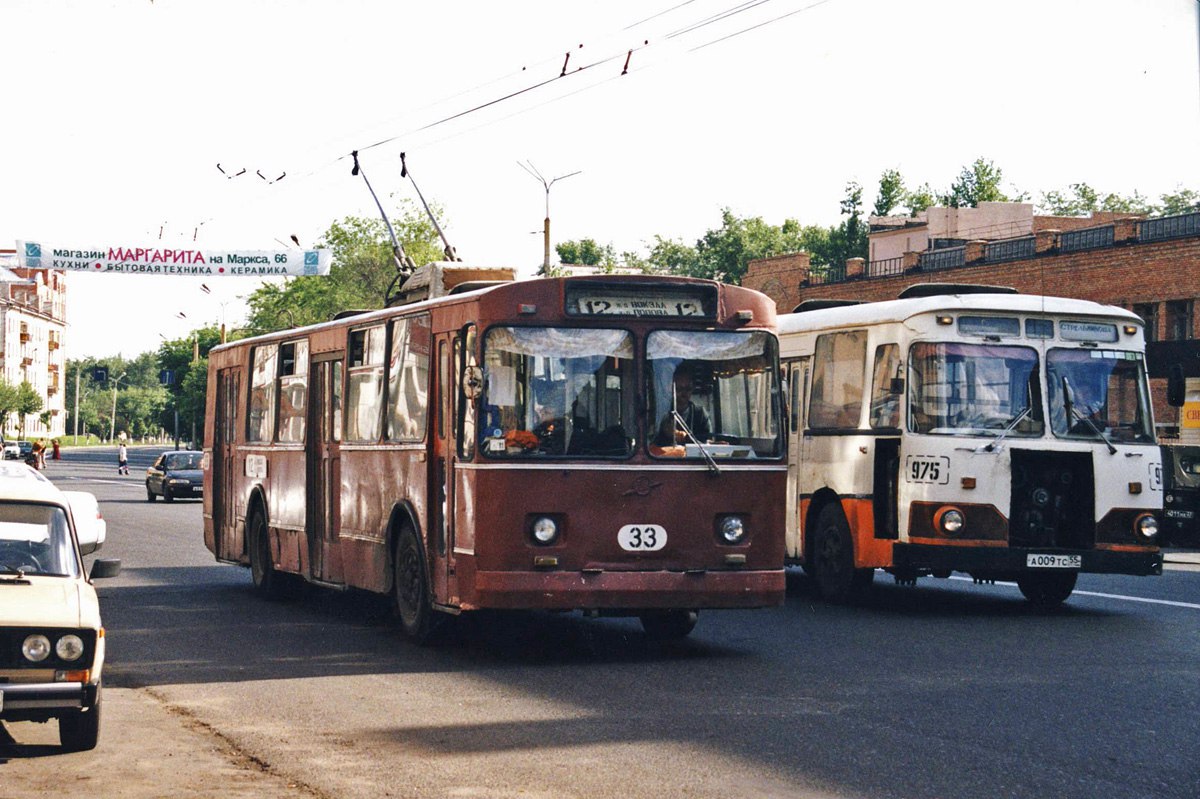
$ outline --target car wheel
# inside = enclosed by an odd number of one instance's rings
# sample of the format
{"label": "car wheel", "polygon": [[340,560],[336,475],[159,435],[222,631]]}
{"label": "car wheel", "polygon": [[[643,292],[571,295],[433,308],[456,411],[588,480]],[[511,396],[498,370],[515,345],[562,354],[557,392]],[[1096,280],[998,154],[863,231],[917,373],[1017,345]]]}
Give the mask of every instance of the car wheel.
{"label": "car wheel", "polygon": [[63,749],[73,752],[90,751],[98,745],[101,719],[101,700],[102,692],[98,689],[96,701],[91,709],[71,712],[59,717],[59,731],[60,743]]}
{"label": "car wheel", "polygon": [[698,610],[667,610],[663,611],[648,612],[641,614],[639,618],[644,631],[650,639],[660,641],[677,640],[682,639],[689,635],[695,627],[698,620]]}
{"label": "car wheel", "polygon": [[820,597],[835,604],[843,604],[862,598],[873,582],[874,569],[855,569],[854,564],[854,553],[850,530],[839,504],[831,503],[824,506],[818,516],[809,560],[816,589]]}
{"label": "car wheel", "polygon": [[1049,610],[1060,606],[1072,593],[1077,581],[1077,572],[1065,572],[1044,574],[1038,573],[1021,575],[1017,580],[1018,588],[1030,603],[1041,610]]}
{"label": "car wheel", "polygon": [[147,481],[146,488],[147,502],[154,502],[156,498],[155,494],[151,488]]}
{"label": "car wheel", "polygon": [[415,532],[411,526],[407,524],[402,527],[397,541],[394,562],[394,582],[393,589],[395,610],[405,635],[418,643],[425,643],[431,638],[436,626],[424,556]]}

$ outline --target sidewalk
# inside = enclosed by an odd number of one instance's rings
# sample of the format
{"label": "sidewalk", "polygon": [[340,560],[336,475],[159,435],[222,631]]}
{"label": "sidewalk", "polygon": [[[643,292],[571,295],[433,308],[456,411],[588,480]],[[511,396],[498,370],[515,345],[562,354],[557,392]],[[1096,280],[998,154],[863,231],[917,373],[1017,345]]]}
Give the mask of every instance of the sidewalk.
{"label": "sidewalk", "polygon": [[1200,550],[1194,549],[1188,549],[1168,548],[1163,550],[1164,560],[1165,563],[1183,564],[1200,566]]}

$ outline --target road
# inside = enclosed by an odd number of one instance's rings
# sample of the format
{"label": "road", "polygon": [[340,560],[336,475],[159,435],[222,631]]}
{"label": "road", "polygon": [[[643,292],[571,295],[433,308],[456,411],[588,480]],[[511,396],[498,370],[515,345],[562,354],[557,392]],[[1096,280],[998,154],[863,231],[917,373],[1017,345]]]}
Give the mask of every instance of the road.
{"label": "road", "polygon": [[1195,799],[1200,783],[1200,564],[1173,561],[1161,579],[1084,575],[1075,594],[1057,613],[1034,613],[1012,585],[975,586],[966,580],[923,580],[916,589],[900,587],[880,573],[871,599],[857,608],[834,607],[815,601],[803,573],[790,573],[788,603],[774,610],[705,613],[688,641],[657,645],[647,641],[635,621],[545,614],[490,614],[459,621],[436,647],[418,647],[401,638],[381,603],[360,594],[317,591],[295,601],[268,601],[253,594],[247,570],[214,563],[202,544],[200,502],[147,503],[140,476],[154,451],[132,451],[130,477],[118,477],[113,451],[73,452],[47,471],[61,486],[97,492],[110,528],[102,555],[124,560],[122,576],[98,584],[109,640],[105,728],[95,753],[59,754],[54,725],[12,724],[0,738],[0,798],[38,796],[65,784],[81,795],[123,797],[257,796],[288,797],[720,797],[1143,797]]}

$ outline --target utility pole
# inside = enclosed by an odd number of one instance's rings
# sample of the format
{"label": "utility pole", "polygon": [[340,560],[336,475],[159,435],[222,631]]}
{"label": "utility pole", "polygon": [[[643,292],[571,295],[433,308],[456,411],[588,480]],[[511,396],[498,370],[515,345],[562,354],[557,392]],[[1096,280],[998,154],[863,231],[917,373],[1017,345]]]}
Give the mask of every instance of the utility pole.
{"label": "utility pole", "polygon": [[117,399],[117,389],[119,381],[125,377],[127,373],[123,373],[113,381],[113,390],[112,413],[110,419],[110,432],[109,443],[111,444],[115,437],[115,414]]}
{"label": "utility pole", "polygon": [[542,183],[545,190],[545,214],[543,231],[544,247],[544,258],[541,276],[549,276],[550,272],[550,213],[549,206],[550,188],[556,182],[582,173],[578,171],[556,177],[548,181],[544,177],[530,161],[525,164],[517,162],[523,169]]}
{"label": "utility pole", "polygon": [[74,401],[74,409],[73,413],[74,423],[73,427],[74,431],[74,445],[78,445],[79,421],[79,400],[81,381],[82,361],[77,366],[77,371],[75,384]]}

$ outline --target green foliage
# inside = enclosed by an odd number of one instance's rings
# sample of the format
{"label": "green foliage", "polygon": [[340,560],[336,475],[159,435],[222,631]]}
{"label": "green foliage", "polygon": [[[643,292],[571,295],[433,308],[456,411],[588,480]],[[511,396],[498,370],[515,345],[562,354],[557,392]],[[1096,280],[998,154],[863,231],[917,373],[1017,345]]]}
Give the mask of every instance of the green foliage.
{"label": "green foliage", "polygon": [[586,238],[576,241],[566,241],[556,245],[555,249],[562,264],[597,266],[603,271],[611,272],[617,264],[617,257],[612,244],[600,245],[593,239]]}
{"label": "green foliage", "polygon": [[18,415],[18,420],[20,435],[23,439],[27,420],[27,416],[40,412],[44,405],[43,398],[26,379],[17,387],[16,404],[15,410]]}
{"label": "green foliage", "polygon": [[1180,187],[1175,192],[1162,194],[1157,205],[1136,191],[1131,195],[1122,195],[1115,193],[1102,193],[1086,183],[1074,183],[1066,190],[1054,190],[1042,193],[1039,208],[1043,213],[1059,216],[1086,216],[1092,212],[1101,211],[1157,216],[1168,216],[1200,211],[1200,195],[1197,191]]}
{"label": "green foliage", "polygon": [[139,386],[135,385],[118,392],[116,406],[118,431],[123,431],[135,438],[140,438],[157,432],[163,427],[160,423],[164,409],[168,407],[170,395],[162,385],[148,386]]}
{"label": "green foliage", "polygon": [[1158,214],[1166,216],[1200,212],[1200,191],[1178,187],[1174,193],[1164,193],[1160,198],[1160,205],[1157,210]]}
{"label": "green foliage", "polygon": [[18,389],[2,377],[0,377],[0,421],[0,428],[7,428],[9,424],[11,415],[17,411],[18,403]]}
{"label": "green foliage", "polygon": [[[329,275],[288,278],[282,285],[264,283],[249,296],[249,330],[259,333],[326,321],[343,310],[381,308],[397,274],[390,238],[382,219],[347,217],[339,222],[332,223],[317,246],[332,249],[333,261]],[[405,252],[419,265],[443,258],[440,239],[428,217],[413,202],[405,200],[392,226]],[[434,208],[434,213],[440,217],[440,209]]]}
{"label": "green foliage", "polygon": [[207,355],[212,348],[220,343],[220,329],[214,325],[195,330],[188,337],[162,342],[156,356],[157,372],[167,368],[174,373],[174,383],[166,388],[169,393],[168,402],[160,409],[159,426],[170,433],[174,433],[176,403],[178,408],[180,431],[192,429],[199,431],[203,429],[203,424],[207,383]]}
{"label": "green foliage", "polygon": [[894,209],[905,201],[906,193],[902,176],[897,169],[886,169],[880,174],[879,187],[875,203],[871,213],[876,216],[889,216]]}
{"label": "green foliage", "polygon": [[942,204],[951,207],[976,207],[982,202],[1005,202],[1017,200],[1020,196],[1010,198],[999,188],[1003,178],[1003,171],[991,161],[980,157],[971,164],[963,168],[947,193],[938,197]]}
{"label": "green foliage", "polygon": [[905,192],[903,202],[908,207],[910,216],[914,216],[923,211],[933,206],[937,203],[938,199],[937,195],[929,183],[925,183],[915,189]]}

